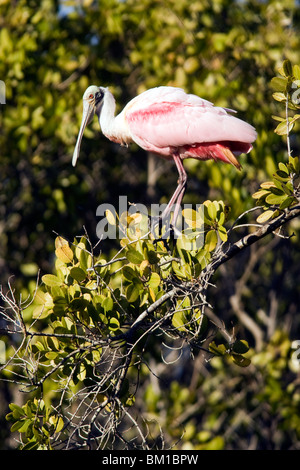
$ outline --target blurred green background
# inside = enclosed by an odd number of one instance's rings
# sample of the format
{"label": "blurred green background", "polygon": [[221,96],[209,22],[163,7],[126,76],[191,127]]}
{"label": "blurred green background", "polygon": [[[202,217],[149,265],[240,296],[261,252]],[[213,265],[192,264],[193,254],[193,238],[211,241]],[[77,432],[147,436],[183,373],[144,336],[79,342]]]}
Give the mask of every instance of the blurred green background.
{"label": "blurred green background", "polygon": [[[96,118],[84,134],[79,162],[75,168],[70,165],[81,119],[82,95],[87,86],[93,84],[110,87],[116,98],[118,111],[134,96],[148,88],[161,85],[179,86],[217,104],[237,110],[239,116],[255,126],[259,134],[252,153],[240,158],[244,170],[239,172],[227,165],[189,160],[185,164],[189,178],[184,202],[198,204],[207,199],[222,199],[231,207],[230,220],[254,206],[252,195],[260,183],[272,175],[278,162],[286,160],[286,144],[283,138],[273,133],[277,123],[271,117],[281,113],[280,104],[273,100],[269,83],[284,59],[288,58],[294,63],[300,63],[300,7],[297,1],[195,0],[152,0],[12,1],[0,0],[0,78],[6,85],[6,104],[0,105],[0,282],[5,288],[10,277],[14,275],[14,286],[25,295],[33,290],[38,270],[43,274],[52,271],[55,232],[69,239],[82,234],[85,227],[92,241],[96,242],[97,206],[103,203],[118,204],[119,195],[127,195],[128,201],[149,204],[153,202],[167,202],[176,186],[177,173],[172,164],[147,154],[134,145],[126,150],[102,137]],[[223,319],[238,319],[241,331],[250,338],[250,344],[258,349],[279,330],[295,339],[300,339],[299,310],[299,238],[297,234],[291,239],[272,238],[262,242],[256,255],[257,247],[245,253],[219,273],[218,298],[212,297],[216,313]],[[240,299],[242,308],[256,323],[256,328],[245,321],[229,300],[235,295],[239,279],[244,281]],[[280,436],[280,447],[297,447],[300,430],[298,420],[291,434]],[[242,385],[240,377],[230,390],[236,401]],[[299,139],[295,132],[291,140],[294,156],[299,153]],[[265,447],[276,447],[271,436],[264,435]],[[300,222],[294,221],[290,227],[290,233],[297,232]],[[247,448],[248,437],[241,432],[241,440]],[[218,417],[229,404],[225,399]],[[277,347],[285,338],[277,337]],[[148,401],[151,409],[154,392]],[[216,375],[222,383],[222,371]],[[103,244],[104,252],[112,247]],[[175,384],[170,393],[177,394]],[[299,411],[297,401],[292,406]],[[236,236],[244,234],[242,228]]]}

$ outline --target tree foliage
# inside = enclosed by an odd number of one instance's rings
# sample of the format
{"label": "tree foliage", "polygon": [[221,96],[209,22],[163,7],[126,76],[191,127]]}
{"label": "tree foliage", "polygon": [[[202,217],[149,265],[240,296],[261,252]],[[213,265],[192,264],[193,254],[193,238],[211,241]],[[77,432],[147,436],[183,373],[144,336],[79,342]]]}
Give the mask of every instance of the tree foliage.
{"label": "tree foliage", "polygon": [[[0,114],[2,229],[2,324],[8,359],[2,371],[3,393],[11,394],[11,403],[3,413],[22,449],[89,448],[167,448],[192,449],[299,448],[299,392],[294,342],[299,337],[298,296],[299,162],[297,140],[299,75],[299,7],[292,2],[242,2],[134,1],[68,2],[69,11],[56,1],[1,3],[0,70],[6,85],[6,103]],[[166,84],[181,86],[222,106],[238,109],[240,115],[257,127],[259,137],[251,154],[242,158],[243,172],[213,163],[186,162],[190,178],[185,201],[203,206],[183,211],[185,229],[182,239],[159,239],[159,234],[148,233],[148,220],[140,213],[106,213],[107,224],[120,235],[118,241],[96,240],[96,207],[103,201],[117,205],[119,195],[126,193],[132,202],[166,201],[177,176],[169,171],[169,162],[159,162],[152,173],[153,157],[134,147],[122,150],[95,134],[96,126],[86,131],[78,168],[72,171],[70,164],[79,124],[81,94],[88,84],[110,85],[121,103],[148,87]],[[15,384],[24,392],[21,399],[16,395]]]}

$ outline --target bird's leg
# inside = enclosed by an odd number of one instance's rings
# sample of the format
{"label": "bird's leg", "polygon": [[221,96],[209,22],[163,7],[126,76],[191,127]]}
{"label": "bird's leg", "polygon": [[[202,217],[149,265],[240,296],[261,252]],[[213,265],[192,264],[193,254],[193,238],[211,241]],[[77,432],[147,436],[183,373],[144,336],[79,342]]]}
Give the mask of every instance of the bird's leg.
{"label": "bird's leg", "polygon": [[171,226],[174,232],[178,231],[176,228],[176,222],[178,217],[181,204],[186,188],[187,176],[183,166],[183,164],[179,154],[177,152],[173,154],[173,158],[177,168],[179,174],[179,178],[177,182],[178,183],[177,187],[170,200],[163,212],[154,225],[157,225],[160,221],[164,222],[169,216],[174,205],[175,205],[175,208],[170,226]]}
{"label": "bird's leg", "polygon": [[177,190],[179,188],[178,194],[175,201],[174,200],[175,208],[172,219],[171,224],[176,231],[176,223],[179,213],[179,211],[181,207],[181,203],[186,189],[187,179],[187,175],[184,168],[182,160],[179,154],[178,153],[174,153],[173,158],[175,162],[179,175]]}

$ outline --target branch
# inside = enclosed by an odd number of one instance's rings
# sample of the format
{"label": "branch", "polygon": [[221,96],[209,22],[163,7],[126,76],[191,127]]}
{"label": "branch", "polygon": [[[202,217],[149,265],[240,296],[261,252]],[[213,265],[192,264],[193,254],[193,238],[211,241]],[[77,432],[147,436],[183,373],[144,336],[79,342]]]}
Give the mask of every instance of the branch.
{"label": "branch", "polygon": [[245,236],[239,240],[235,243],[229,245],[225,251],[218,253],[218,257],[209,264],[201,274],[209,272],[212,274],[223,264],[246,248],[250,246],[266,236],[272,233],[277,229],[283,225],[296,217],[300,216],[300,204],[292,209],[286,211],[266,225],[262,226],[256,231]]}
{"label": "branch", "polygon": [[169,299],[173,297],[178,291],[180,289],[175,287],[165,294],[159,299],[152,304],[146,309],[141,313],[132,325],[130,329],[130,335],[134,331],[149,314],[153,312],[160,306]]}
{"label": "branch", "polygon": [[[218,252],[216,259],[211,262],[202,272],[199,279],[204,282],[203,286],[207,286],[207,274],[210,278],[220,266],[238,254],[244,249],[250,246],[274,231],[289,221],[300,215],[300,205],[288,210],[288,209],[274,220],[264,226],[260,226],[260,228],[253,233],[246,235],[235,243],[228,246],[227,250]],[[130,338],[135,330],[139,327],[145,318],[168,300],[173,298],[180,291],[180,287],[173,287],[170,291],[166,292],[163,296],[152,304],[142,312],[131,326],[127,333],[120,335],[120,337]],[[115,339],[120,339],[118,335]]]}

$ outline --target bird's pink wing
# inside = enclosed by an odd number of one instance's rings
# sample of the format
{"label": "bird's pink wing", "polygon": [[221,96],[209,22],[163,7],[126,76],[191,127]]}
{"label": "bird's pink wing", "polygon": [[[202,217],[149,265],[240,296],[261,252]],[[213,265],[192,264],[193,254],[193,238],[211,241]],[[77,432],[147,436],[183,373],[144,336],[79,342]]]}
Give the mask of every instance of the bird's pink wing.
{"label": "bird's pink wing", "polygon": [[211,103],[194,95],[188,95],[181,89],[169,87],[158,87],[140,95],[130,102],[124,110],[125,116],[132,138],[143,148],[168,155],[171,149],[201,143],[231,141],[250,143],[254,141],[256,137],[255,129],[245,122],[231,115],[223,108],[216,107]]}

